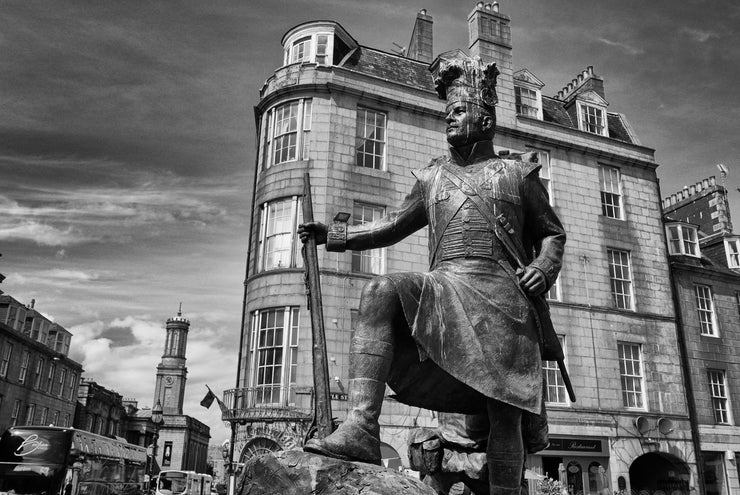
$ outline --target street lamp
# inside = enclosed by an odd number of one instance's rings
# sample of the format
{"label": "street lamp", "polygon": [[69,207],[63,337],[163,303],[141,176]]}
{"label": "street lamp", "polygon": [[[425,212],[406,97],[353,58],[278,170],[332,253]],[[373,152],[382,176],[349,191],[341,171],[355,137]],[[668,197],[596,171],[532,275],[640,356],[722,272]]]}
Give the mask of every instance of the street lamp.
{"label": "street lamp", "polygon": [[151,476],[154,466],[154,460],[156,459],[158,438],[159,434],[159,428],[163,421],[163,408],[159,399],[156,404],[152,409],[151,414],[151,422],[155,425],[153,440],[151,447],[151,454],[150,454],[148,474],[150,486],[151,489]]}

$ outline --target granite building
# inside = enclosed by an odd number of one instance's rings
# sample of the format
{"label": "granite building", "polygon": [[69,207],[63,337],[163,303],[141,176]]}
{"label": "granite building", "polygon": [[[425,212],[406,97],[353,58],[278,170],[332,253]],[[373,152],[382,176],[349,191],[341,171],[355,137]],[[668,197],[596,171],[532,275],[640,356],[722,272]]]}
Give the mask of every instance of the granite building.
{"label": "granite building", "polygon": [[7,294],[0,293],[0,432],[14,425],[38,425],[73,426],[79,381],[83,366],[68,357],[72,334],[60,325],[51,321],[35,309],[35,300],[28,307]]}
{"label": "granite building", "polygon": [[[551,436],[551,447],[527,459],[530,477],[545,473],[566,483],[572,492],[595,493],[623,489],[686,492],[697,483],[696,459],[676,336],[676,326],[653,149],[642,145],[624,115],[610,110],[604,80],[590,65],[549,97],[534,69],[514,68],[510,22],[497,5],[478,3],[468,17],[469,54],[499,67],[496,148],[500,153],[535,152],[542,166],[540,176],[568,233],[564,267],[549,296],[554,323],[562,340],[578,402],[570,403],[554,363],[543,362]],[[361,223],[376,219],[402,200],[415,182],[410,170],[424,167],[430,158],[446,153],[444,103],[437,98],[429,70],[434,61],[432,18],[425,10],[418,13],[407,53],[390,53],[360,44],[344,27],[333,21],[310,21],[289,29],[282,39],[284,59],[262,88],[255,112],[258,137],[257,162],[237,389],[226,391],[224,398],[229,410],[223,417],[236,425],[235,462],[265,451],[300,446],[312,413],[311,326],[306,306],[300,243],[295,233],[300,218],[303,173],[310,172],[316,219],[329,223],[336,212],[351,212],[350,222]],[[341,421],[346,411],[349,345],[363,285],[375,274],[429,269],[425,228],[396,245],[374,251],[335,253],[319,250],[333,412]],[[436,425],[434,412],[404,406],[387,397],[380,420],[384,465],[407,468],[406,439],[410,427]]]}
{"label": "granite building", "polygon": [[715,181],[715,177],[709,177],[666,197],[663,202],[674,293],[679,311],[678,316],[683,364],[686,370],[687,389],[701,476],[706,494],[722,494],[739,493],[740,485],[737,458],[740,453],[740,429],[735,418],[740,418],[740,363],[737,358],[740,352],[740,236],[733,234],[726,189]]}

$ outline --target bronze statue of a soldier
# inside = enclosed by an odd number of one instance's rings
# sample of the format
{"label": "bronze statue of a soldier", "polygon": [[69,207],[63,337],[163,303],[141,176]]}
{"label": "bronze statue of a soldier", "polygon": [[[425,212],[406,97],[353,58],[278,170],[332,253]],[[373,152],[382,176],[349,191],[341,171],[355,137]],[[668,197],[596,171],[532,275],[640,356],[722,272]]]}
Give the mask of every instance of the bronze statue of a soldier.
{"label": "bronze statue of a soldier", "polygon": [[400,402],[437,411],[487,417],[489,426],[486,450],[490,494],[519,494],[525,450],[528,424],[536,424],[537,449],[545,446],[546,426],[542,395],[542,317],[532,304],[532,298],[542,295],[554,282],[561,267],[565,234],[537,174],[540,167],[536,162],[501,158],[494,153],[496,65],[485,65],[458,52],[438,58],[436,85],[440,98],[447,100],[446,134],[450,149],[447,155],[433,159],[426,168],[413,171],[417,181],[399,208],[376,221],[336,231],[316,221],[299,226],[299,233],[304,243],[310,234],[333,251],[374,249],[391,245],[428,225],[430,272],[420,273],[396,273],[376,277],[363,288],[356,328],[350,351],[349,411],[346,420],[327,438],[308,440],[303,450],[341,459],[380,463],[379,416],[387,382]]}

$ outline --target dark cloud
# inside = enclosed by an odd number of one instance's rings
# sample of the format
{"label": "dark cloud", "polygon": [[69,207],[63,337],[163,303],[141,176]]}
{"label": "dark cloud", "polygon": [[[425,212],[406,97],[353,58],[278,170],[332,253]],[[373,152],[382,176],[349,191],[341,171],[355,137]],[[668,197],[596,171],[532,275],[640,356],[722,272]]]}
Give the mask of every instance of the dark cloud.
{"label": "dark cloud", "polygon": [[111,340],[111,348],[123,347],[127,347],[139,344],[140,343],[130,327],[120,327],[110,326],[102,331],[99,337]]}

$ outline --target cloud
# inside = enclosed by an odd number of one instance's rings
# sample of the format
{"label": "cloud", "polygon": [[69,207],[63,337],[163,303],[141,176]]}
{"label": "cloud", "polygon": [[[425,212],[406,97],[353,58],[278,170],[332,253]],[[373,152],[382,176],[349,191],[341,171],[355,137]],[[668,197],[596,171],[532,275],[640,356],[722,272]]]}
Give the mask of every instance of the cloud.
{"label": "cloud", "polygon": [[693,40],[700,43],[704,43],[712,39],[716,38],[720,38],[721,36],[718,32],[698,29],[694,28],[683,27],[680,31],[681,33],[686,35]]}
{"label": "cloud", "polygon": [[604,38],[598,38],[597,41],[598,41],[612,47],[618,48],[625,51],[631,55],[640,55],[644,53],[643,49],[621,42],[611,40]]}

